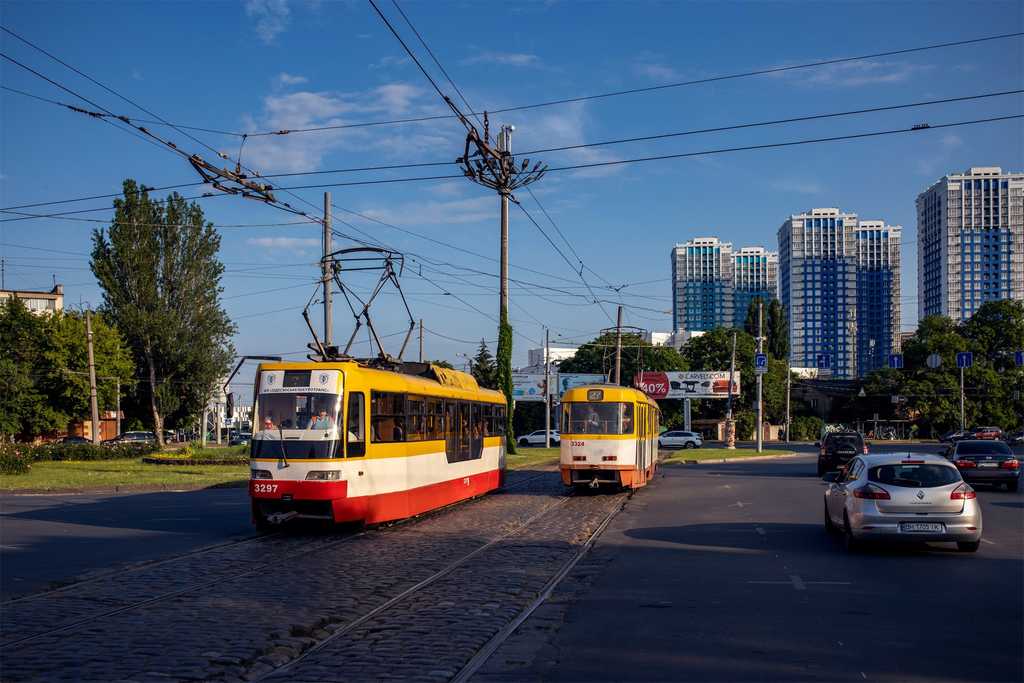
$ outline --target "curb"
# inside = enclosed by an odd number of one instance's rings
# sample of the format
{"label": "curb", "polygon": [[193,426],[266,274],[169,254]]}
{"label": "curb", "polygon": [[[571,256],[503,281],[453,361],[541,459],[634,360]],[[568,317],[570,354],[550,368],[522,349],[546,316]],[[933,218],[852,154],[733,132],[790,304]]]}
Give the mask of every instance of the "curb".
{"label": "curb", "polygon": [[0,490],[0,495],[15,496],[75,495],[106,495],[128,493],[170,492],[186,492],[213,489],[247,488],[249,479],[243,481],[195,486],[167,485],[130,485],[98,488],[42,489]]}
{"label": "curb", "polygon": [[730,458],[715,459],[695,460],[685,460],[663,463],[665,465],[688,465],[717,464],[737,462],[759,461],[781,459],[800,457],[807,457],[815,454],[799,453],[794,452],[780,455],[757,456]]}

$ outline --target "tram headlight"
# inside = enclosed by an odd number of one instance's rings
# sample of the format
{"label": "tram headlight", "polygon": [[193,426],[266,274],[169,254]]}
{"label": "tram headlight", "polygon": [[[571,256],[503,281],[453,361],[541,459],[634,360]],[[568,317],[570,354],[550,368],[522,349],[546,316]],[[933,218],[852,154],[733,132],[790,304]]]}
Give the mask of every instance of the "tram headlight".
{"label": "tram headlight", "polygon": [[307,481],[335,481],[340,480],[340,470],[315,470],[307,473],[306,478]]}
{"label": "tram headlight", "polygon": [[251,472],[251,479],[273,479],[271,472],[267,470],[257,469],[252,469]]}

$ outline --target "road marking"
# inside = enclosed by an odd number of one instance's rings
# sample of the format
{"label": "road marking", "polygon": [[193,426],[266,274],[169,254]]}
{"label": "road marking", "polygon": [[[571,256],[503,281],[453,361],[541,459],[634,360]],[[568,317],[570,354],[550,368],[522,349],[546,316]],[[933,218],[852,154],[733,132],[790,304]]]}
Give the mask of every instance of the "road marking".
{"label": "road marking", "polygon": [[170,517],[166,518],[152,518],[148,521],[200,521],[202,518],[184,517]]}
{"label": "road marking", "polygon": [[762,527],[758,526],[759,527],[755,527],[755,529],[756,533],[762,536],[766,536],[766,532]]}
{"label": "road marking", "polygon": [[996,545],[993,541],[986,539],[982,538],[984,539],[981,539],[981,542],[984,543],[992,545]]}
{"label": "road marking", "polygon": [[753,580],[747,581],[748,584],[769,585],[791,585],[795,590],[804,591],[808,585],[828,585],[832,586],[851,585],[851,582],[845,581],[804,581],[799,575],[789,575],[789,580]]}
{"label": "road marking", "polygon": [[749,504],[741,501],[737,501],[737,502],[729,506],[732,507],[736,507],[741,509],[747,505]]}
{"label": "road marking", "polygon": [[790,575],[790,579],[792,583],[795,590],[801,591],[806,590],[806,586],[800,576],[796,575]]}

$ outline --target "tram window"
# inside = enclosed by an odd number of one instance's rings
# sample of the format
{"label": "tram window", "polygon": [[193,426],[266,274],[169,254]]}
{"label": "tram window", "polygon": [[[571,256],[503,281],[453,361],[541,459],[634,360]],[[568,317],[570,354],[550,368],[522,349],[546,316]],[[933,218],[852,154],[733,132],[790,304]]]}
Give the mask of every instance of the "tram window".
{"label": "tram window", "polygon": [[629,434],[633,433],[633,419],[634,407],[632,403],[619,403],[621,416],[621,433],[625,434]]}
{"label": "tram window", "polygon": [[[633,405],[624,403],[575,402],[566,404],[563,420],[568,419],[568,429],[563,429],[563,433],[574,434],[616,434],[631,433],[633,418]],[[628,423],[628,428],[623,427]]]}
{"label": "tram window", "polygon": [[439,399],[431,399],[429,397],[426,401],[425,426],[425,438],[429,440],[442,440],[445,438],[444,425],[444,402]]}
{"label": "tram window", "polygon": [[458,445],[459,435],[458,403],[453,401],[447,401],[444,403],[446,415],[445,417],[446,451],[446,457],[449,463],[460,461]]}
{"label": "tram window", "polygon": [[471,411],[471,435],[469,459],[478,459],[482,457],[483,439],[485,431],[485,425],[482,415],[483,405],[479,403],[470,403]]}
{"label": "tram window", "polygon": [[425,422],[425,401],[423,396],[409,396],[406,403],[406,423],[408,427],[407,441],[421,441],[426,439]]}
{"label": "tram window", "polygon": [[360,457],[365,455],[365,398],[363,393],[350,393],[348,400],[348,406],[346,415],[347,425],[347,457]]}
{"label": "tram window", "polygon": [[461,400],[458,404],[459,410],[459,460],[466,460],[470,458],[471,442],[471,415],[470,404]]}
{"label": "tram window", "polygon": [[404,394],[380,392],[372,392],[372,412],[371,417],[372,437],[375,442],[401,442],[406,440],[405,405],[405,399]]}

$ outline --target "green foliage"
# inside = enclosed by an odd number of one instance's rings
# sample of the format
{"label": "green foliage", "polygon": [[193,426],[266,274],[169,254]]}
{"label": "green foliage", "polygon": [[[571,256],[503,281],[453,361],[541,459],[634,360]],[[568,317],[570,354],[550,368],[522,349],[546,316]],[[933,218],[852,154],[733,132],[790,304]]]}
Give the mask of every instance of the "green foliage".
{"label": "green foliage", "polygon": [[791,421],[790,432],[790,440],[795,441],[817,441],[820,437],[823,422],[819,417],[813,416],[802,415],[793,417]]}
{"label": "green foliage", "polygon": [[234,352],[229,340],[235,329],[220,303],[223,267],[218,258],[220,237],[197,203],[189,204],[175,192],[164,202],[155,202],[132,180],[124,181],[123,198],[115,200],[115,218],[109,229],[94,231],[91,267],[102,289],[105,310],[126,337],[143,380],[139,390],[148,404],[155,432],[162,445],[165,420],[171,425],[183,422],[200,411],[215,388],[216,382],[227,373]]}
{"label": "green foliage", "polygon": [[472,373],[481,387],[492,389],[498,389],[497,370],[496,362],[494,358],[491,354],[484,340],[481,340],[479,349],[472,361]]}
{"label": "green foliage", "polygon": [[[640,371],[677,371],[686,369],[683,360],[674,348],[662,346],[653,346],[637,334],[622,334],[621,373],[620,384],[624,386],[633,386],[636,374]],[[614,372],[616,336],[613,332],[601,336],[581,346],[573,357],[562,361],[559,366],[559,373],[597,373],[609,375]]]}
{"label": "green foliage", "polygon": [[0,441],[0,474],[14,475],[21,474],[27,474],[31,468],[31,449],[28,445],[2,441]]}
{"label": "green foliage", "polygon": [[758,307],[762,300],[760,297],[753,297],[748,307],[744,324],[743,329],[746,333],[756,339],[758,332]]}
{"label": "green foliage", "polygon": [[756,413],[747,409],[735,414],[736,430],[736,436],[737,440],[753,440],[756,427]]}
{"label": "green foliage", "polygon": [[788,325],[785,315],[785,309],[777,299],[772,299],[769,303],[767,309],[767,324],[766,328],[767,342],[767,352],[773,357],[780,360],[788,359],[789,349]]}
{"label": "green foliage", "polygon": [[499,326],[499,333],[496,357],[496,377],[498,389],[504,393],[507,401],[506,448],[508,453],[512,454],[516,452],[514,425],[513,418],[514,408],[512,396],[513,388],[511,368],[512,348],[512,328],[507,319],[507,311],[502,310]]}
{"label": "green foliage", "polygon": [[137,458],[158,450],[154,444],[138,443],[129,443],[102,445],[77,443],[71,444],[52,443],[38,446],[31,449],[31,456],[34,461],[82,461],[113,460],[129,458]]}

